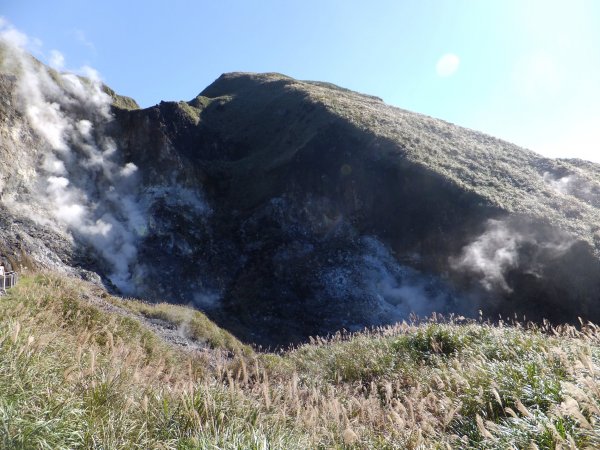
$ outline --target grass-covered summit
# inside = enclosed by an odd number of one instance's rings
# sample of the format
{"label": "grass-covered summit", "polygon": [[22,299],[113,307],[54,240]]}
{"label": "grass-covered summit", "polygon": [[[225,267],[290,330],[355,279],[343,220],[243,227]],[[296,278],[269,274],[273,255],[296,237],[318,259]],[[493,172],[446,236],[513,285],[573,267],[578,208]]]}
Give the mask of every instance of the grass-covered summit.
{"label": "grass-covered summit", "polygon": [[[46,274],[26,275],[20,284],[0,300],[0,447],[5,448],[165,448],[182,449],[433,448],[495,449],[518,448],[597,448],[600,444],[600,337],[598,327],[587,323],[579,330],[572,327],[497,325],[461,319],[431,320],[418,324],[402,324],[366,333],[322,339],[279,353],[257,353],[241,345],[195,311],[167,305],[155,307],[112,297],[88,283]],[[164,329],[177,328],[185,342],[174,343],[165,338]],[[160,330],[153,327],[152,319],[161,318]]]}
{"label": "grass-covered summit", "polygon": [[600,190],[598,165],[579,161],[551,160],[487,135],[384,104],[380,99],[321,82],[301,81],[279,74],[225,73],[190,101],[167,101],[142,110],[130,99],[116,95],[93,75],[87,79],[50,70],[21,52],[3,50],[0,66],[0,112],[4,120],[0,126],[0,248],[6,266],[55,270],[97,280],[114,293],[195,307],[242,341],[274,348],[305,342],[311,336],[392,324],[412,314],[451,313],[474,317],[480,309],[486,318],[515,314],[538,322],[577,323],[578,318],[600,322]]}

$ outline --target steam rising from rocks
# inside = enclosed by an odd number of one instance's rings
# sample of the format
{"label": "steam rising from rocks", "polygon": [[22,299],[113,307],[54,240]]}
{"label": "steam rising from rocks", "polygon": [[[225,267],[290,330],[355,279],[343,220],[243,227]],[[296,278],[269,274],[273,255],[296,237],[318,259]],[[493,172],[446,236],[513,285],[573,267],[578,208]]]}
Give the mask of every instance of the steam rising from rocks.
{"label": "steam rising from rocks", "polygon": [[[535,275],[547,259],[555,259],[565,254],[574,242],[569,236],[556,233],[546,235],[534,227],[521,223],[490,219],[487,223],[486,230],[469,244],[464,247],[460,256],[449,260],[455,270],[469,272],[478,277],[483,287],[489,291],[498,289],[505,292],[513,292],[506,278],[508,272],[524,263],[523,270]],[[526,262],[522,259],[526,253]]]}
{"label": "steam rising from rocks", "polygon": [[[570,275],[589,266],[590,280],[573,298],[588,296],[595,288],[597,266],[585,263],[573,270],[573,261],[595,261],[584,244],[572,246],[573,239],[539,219],[497,219],[481,222],[496,210],[478,209],[463,222],[445,209],[443,221],[430,221],[437,211],[427,210],[424,233],[397,238],[396,230],[377,227],[379,187],[360,186],[364,178],[356,167],[357,184],[344,189],[321,174],[320,181],[291,178],[283,193],[278,189],[287,171],[273,170],[274,190],[267,179],[260,201],[244,206],[244,193],[236,184],[247,167],[252,174],[266,159],[244,157],[243,165],[237,161],[238,139],[229,139],[231,128],[211,128],[211,123],[230,123],[228,108],[195,108],[207,129],[188,119],[189,105],[168,102],[144,111],[118,111],[118,122],[113,123],[111,102],[95,70],[82,68],[79,75],[56,72],[38,63],[24,51],[32,41],[0,19],[0,57],[8,75],[2,70],[0,89],[14,89],[1,99],[9,126],[2,128],[2,153],[14,148],[15,172],[3,171],[0,175],[1,202],[18,231],[8,233],[16,250],[29,241],[39,241],[32,259],[74,269],[86,257],[92,269],[107,276],[121,292],[150,299],[189,303],[225,321],[241,313],[249,319],[272,322],[265,333],[275,338],[290,326],[289,339],[296,339],[304,333],[325,333],[342,328],[351,330],[403,320],[413,313],[423,316],[433,312],[469,314],[507,298],[529,295],[528,286],[547,299],[543,284],[572,290],[583,284]],[[587,202],[584,208],[600,204],[600,184],[574,164],[547,164],[538,166],[534,187],[559,204]],[[402,186],[413,186],[402,199],[426,197],[431,209],[440,203],[437,189],[423,190],[419,173],[402,180]],[[221,201],[213,215],[200,194],[201,182]],[[396,222],[407,232],[424,223],[421,217]],[[305,156],[321,147],[319,134],[306,145]],[[64,66],[64,56],[54,51],[50,60],[56,69]],[[413,204],[395,211],[413,218]],[[473,199],[468,198],[459,211],[467,211]],[[416,252],[423,252],[419,264],[411,257]],[[61,242],[54,250],[52,240],[56,233]],[[307,167],[313,160],[289,167]],[[353,202],[340,201],[352,194]],[[254,321],[249,332],[254,340]]]}
{"label": "steam rising from rocks", "polygon": [[546,184],[550,186],[554,190],[562,194],[569,194],[571,190],[573,180],[573,176],[571,175],[564,176],[560,178],[553,177],[548,171],[543,174],[543,179]]}
{"label": "steam rising from rocks", "polygon": [[355,257],[347,257],[343,263],[331,267],[322,274],[322,280],[328,297],[346,303],[353,297],[362,297],[363,301],[368,300],[371,305],[371,312],[376,312],[381,315],[378,323],[388,323],[406,319],[412,314],[426,316],[434,312],[447,312],[454,311],[459,300],[451,288],[438,277],[428,275],[398,263],[385,245],[374,237],[364,237],[359,240],[362,252]]}
{"label": "steam rising from rocks", "polygon": [[[137,256],[136,243],[146,230],[146,213],[141,206],[134,187],[137,168],[132,162],[122,161],[114,143],[103,131],[112,120],[110,109],[112,100],[103,90],[99,75],[87,66],[80,71],[84,77],[68,73],[51,72],[27,55],[24,49],[30,40],[4,21],[0,25],[0,42],[4,51],[3,64],[8,65],[18,76],[15,96],[19,102],[18,108],[43,142],[38,169],[39,182],[30,184],[29,198],[18,199],[12,206],[36,221],[70,232],[96,250],[108,265],[109,278],[122,292],[129,293],[133,290],[131,267]],[[65,59],[54,51],[51,57],[57,65],[62,65]],[[46,210],[47,214],[38,214],[39,209]],[[51,224],[46,217],[52,217]]]}
{"label": "steam rising from rocks", "polygon": [[486,231],[470,244],[464,248],[461,256],[453,262],[455,268],[467,270],[479,275],[482,285],[489,290],[498,287],[506,291],[511,291],[504,277],[504,273],[509,269],[515,267],[518,261],[518,249],[523,240],[523,236],[511,232],[502,221],[490,220]]}
{"label": "steam rising from rocks", "polygon": [[571,171],[558,176],[547,171],[542,174],[543,182],[554,191],[563,195],[574,197],[582,201],[597,207],[600,206],[600,185],[596,179],[586,177],[575,171]]}

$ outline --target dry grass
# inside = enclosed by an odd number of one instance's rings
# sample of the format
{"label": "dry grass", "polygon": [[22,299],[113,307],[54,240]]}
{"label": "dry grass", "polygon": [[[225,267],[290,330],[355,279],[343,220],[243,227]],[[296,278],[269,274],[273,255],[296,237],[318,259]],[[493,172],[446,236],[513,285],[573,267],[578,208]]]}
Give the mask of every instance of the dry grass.
{"label": "dry grass", "polygon": [[[46,275],[26,276],[20,285],[0,300],[0,447],[5,448],[305,448],[598,448],[600,444],[600,331],[597,326],[573,327],[500,326],[456,320],[399,325],[371,332],[316,341],[281,354],[242,353],[209,364],[205,356],[185,354],[166,345],[133,319],[102,312],[83,300],[91,288],[83,282]],[[156,309],[172,320],[185,312],[162,304]],[[152,306],[137,303],[131,308],[147,311]]]}

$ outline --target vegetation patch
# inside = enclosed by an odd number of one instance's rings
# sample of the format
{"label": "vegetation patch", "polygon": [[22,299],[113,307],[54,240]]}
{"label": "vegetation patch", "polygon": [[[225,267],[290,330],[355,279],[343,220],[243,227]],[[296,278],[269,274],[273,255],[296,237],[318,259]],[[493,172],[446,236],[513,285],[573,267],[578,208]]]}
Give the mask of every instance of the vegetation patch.
{"label": "vegetation patch", "polygon": [[113,302],[129,310],[140,314],[148,318],[163,320],[172,324],[178,327],[181,333],[199,342],[205,342],[214,348],[227,350],[237,354],[243,354],[248,355],[252,354],[252,348],[243,344],[227,331],[218,327],[215,323],[211,321],[201,312],[188,307],[163,303],[159,303],[153,304],[135,300],[121,300],[117,298],[113,298]]}
{"label": "vegetation patch", "polygon": [[[598,448],[600,444],[600,329],[593,325],[553,328],[450,320],[398,325],[369,332],[314,339],[311,343],[277,354],[252,352],[200,314],[181,306],[115,299],[89,283],[54,275],[36,274],[24,276],[19,285],[0,299],[0,448],[163,448],[252,449],[361,448],[451,448],[480,449],[531,448]],[[180,325],[191,321],[190,333],[211,342],[215,349],[207,352],[185,352],[160,340],[136,315]],[[127,305],[132,316],[101,308],[92,300],[102,295],[114,305]]]}

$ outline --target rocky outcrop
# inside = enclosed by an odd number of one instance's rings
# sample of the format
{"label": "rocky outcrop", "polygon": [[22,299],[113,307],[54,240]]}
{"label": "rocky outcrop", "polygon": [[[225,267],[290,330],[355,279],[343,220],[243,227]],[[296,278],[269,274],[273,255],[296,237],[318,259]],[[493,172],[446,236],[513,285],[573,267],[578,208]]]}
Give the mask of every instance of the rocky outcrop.
{"label": "rocky outcrop", "polygon": [[[432,312],[475,314],[479,308],[492,317],[499,313],[557,321],[600,320],[599,206],[600,200],[599,166],[581,161],[552,160],[480,133],[386,105],[381,100],[323,83],[298,81],[279,74],[225,74],[189,102],[164,102],[144,110],[93,80],[52,73],[18,54],[0,77],[2,185],[0,216],[4,256],[14,264],[49,267],[91,277],[122,294],[194,305],[246,341],[267,345],[283,345],[344,328],[353,330]],[[36,81],[37,95],[27,95],[25,73]]]}

